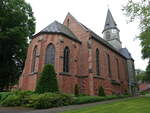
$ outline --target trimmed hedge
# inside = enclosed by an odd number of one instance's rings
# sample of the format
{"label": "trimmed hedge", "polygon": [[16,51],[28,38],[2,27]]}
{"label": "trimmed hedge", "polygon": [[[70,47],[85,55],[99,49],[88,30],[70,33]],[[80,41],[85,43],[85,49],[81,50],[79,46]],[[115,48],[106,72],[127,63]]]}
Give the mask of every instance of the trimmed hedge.
{"label": "trimmed hedge", "polygon": [[105,100],[105,97],[95,96],[79,96],[81,97],[76,97],[73,103],[74,104],[82,104],[87,103],[96,102],[100,101]]}
{"label": "trimmed hedge", "polygon": [[115,95],[112,95],[108,96],[84,96],[76,97],[73,103],[74,104],[82,104],[87,103],[98,102],[108,100],[116,99],[128,97],[130,96],[126,95],[118,95],[120,96]]}

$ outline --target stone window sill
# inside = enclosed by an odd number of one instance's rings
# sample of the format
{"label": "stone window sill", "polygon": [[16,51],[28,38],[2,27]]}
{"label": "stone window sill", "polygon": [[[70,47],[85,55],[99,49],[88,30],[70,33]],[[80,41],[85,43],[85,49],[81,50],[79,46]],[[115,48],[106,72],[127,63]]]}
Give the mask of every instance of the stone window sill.
{"label": "stone window sill", "polygon": [[61,72],[58,74],[68,76],[73,76],[67,72]]}
{"label": "stone window sill", "polygon": [[32,72],[28,74],[31,76],[39,73],[37,72]]}
{"label": "stone window sill", "polygon": [[89,76],[87,75],[76,75],[76,77],[81,78],[87,78]]}
{"label": "stone window sill", "polygon": [[120,85],[120,82],[119,82],[115,80],[111,80],[111,84],[116,85]]}
{"label": "stone window sill", "polygon": [[100,75],[95,75],[94,78],[103,79],[105,78]]}

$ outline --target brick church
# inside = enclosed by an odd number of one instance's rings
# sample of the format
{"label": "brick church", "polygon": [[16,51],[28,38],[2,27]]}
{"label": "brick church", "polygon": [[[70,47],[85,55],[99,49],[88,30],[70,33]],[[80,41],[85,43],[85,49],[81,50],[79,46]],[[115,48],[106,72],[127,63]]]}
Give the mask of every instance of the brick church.
{"label": "brick church", "polygon": [[69,13],[62,24],[56,21],[52,23],[38,33],[33,36],[28,48],[27,56],[24,69],[19,81],[19,88],[22,90],[34,90],[36,86],[36,83],[45,64],[53,64],[57,75],[58,84],[60,92],[69,93],[74,93],[74,88],[76,84],[79,86],[80,93],[84,94],[93,95],[98,95],[98,89],[101,85],[103,87],[107,95],[114,94],[119,94],[128,93],[135,94],[137,88],[136,83],[134,69],[134,61],[129,52],[127,48],[122,48],[122,44],[120,40],[119,34],[120,30],[119,30],[115,21],[109,9],[108,10],[107,15],[104,27],[103,34],[103,39],[95,33],[77,20]]}

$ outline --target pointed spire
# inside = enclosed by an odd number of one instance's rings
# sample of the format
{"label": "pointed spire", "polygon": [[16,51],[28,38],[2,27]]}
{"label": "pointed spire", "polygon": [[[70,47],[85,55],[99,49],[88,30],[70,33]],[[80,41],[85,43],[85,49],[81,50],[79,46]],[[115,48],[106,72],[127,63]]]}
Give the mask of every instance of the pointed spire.
{"label": "pointed spire", "polygon": [[119,30],[117,27],[117,25],[113,18],[113,17],[109,9],[108,10],[107,15],[104,28],[103,32],[106,30],[111,29],[115,29]]}

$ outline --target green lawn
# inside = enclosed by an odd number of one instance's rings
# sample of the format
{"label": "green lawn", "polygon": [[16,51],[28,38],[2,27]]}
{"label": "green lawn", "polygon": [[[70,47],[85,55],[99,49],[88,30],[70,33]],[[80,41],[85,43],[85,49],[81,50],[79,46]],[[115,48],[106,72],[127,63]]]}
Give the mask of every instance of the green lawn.
{"label": "green lawn", "polygon": [[141,97],[139,98],[129,99],[118,102],[114,102],[109,104],[98,105],[86,108],[82,108],[80,109],[74,110],[63,112],[64,113],[150,113],[150,97]]}

